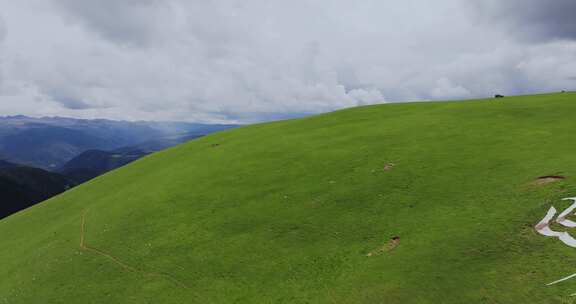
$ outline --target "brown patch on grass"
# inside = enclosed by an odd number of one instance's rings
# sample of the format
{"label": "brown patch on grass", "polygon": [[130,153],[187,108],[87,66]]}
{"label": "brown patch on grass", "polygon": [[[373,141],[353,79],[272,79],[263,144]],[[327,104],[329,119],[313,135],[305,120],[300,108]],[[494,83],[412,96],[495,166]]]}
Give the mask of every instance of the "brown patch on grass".
{"label": "brown patch on grass", "polygon": [[391,238],[389,242],[385,245],[372,251],[367,254],[368,257],[375,256],[377,256],[391,251],[400,245],[400,238],[401,237],[397,236]]}
{"label": "brown patch on grass", "polygon": [[561,181],[566,179],[566,177],[558,175],[551,175],[549,176],[542,176],[537,178],[532,184],[538,186],[544,185],[556,182]]}
{"label": "brown patch on grass", "polygon": [[385,170],[383,171],[389,171],[393,169],[396,165],[393,163],[389,163],[385,165],[383,169]]}

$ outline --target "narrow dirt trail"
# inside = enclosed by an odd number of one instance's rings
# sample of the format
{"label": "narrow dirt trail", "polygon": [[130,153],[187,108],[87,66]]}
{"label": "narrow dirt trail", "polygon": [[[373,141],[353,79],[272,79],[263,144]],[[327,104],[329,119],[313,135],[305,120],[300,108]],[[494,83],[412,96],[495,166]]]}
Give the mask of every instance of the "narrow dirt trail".
{"label": "narrow dirt trail", "polygon": [[89,210],[87,210],[82,214],[81,225],[80,243],[79,245],[80,249],[84,251],[91,252],[97,255],[104,257],[125,270],[131,272],[139,273],[146,277],[154,277],[164,279],[169,281],[173,284],[181,288],[189,289],[188,286],[170,274],[153,272],[147,272],[132,266],[124,262],[119,258],[98,248],[92,247],[86,244],[86,217]]}

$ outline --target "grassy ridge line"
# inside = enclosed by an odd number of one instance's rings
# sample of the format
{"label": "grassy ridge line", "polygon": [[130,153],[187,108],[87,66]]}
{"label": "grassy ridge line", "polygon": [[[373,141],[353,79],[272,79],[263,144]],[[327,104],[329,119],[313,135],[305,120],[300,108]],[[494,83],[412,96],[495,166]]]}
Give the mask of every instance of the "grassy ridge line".
{"label": "grassy ridge line", "polygon": [[[576,191],[572,179],[538,188],[529,185],[535,177],[550,174],[573,176],[576,171],[574,123],[569,117],[576,109],[574,94],[508,97],[501,101],[481,101],[403,104],[362,107],[314,117],[246,127],[213,135],[151,156],[0,222],[0,260],[6,261],[0,283],[0,303],[102,303],[185,303],[377,303],[510,303],[525,302],[558,303],[576,289],[570,282],[547,288],[542,285],[571,272],[576,256],[569,248],[534,234],[531,226],[541,218],[551,203],[564,208],[559,199]],[[129,265],[170,272],[190,286],[190,290],[181,290],[170,283],[120,269],[101,257],[78,250],[78,242],[82,211],[90,207],[90,246],[109,249]],[[402,239],[394,250],[376,257],[365,256],[397,235]],[[398,165],[391,171],[381,170],[389,161]]]}

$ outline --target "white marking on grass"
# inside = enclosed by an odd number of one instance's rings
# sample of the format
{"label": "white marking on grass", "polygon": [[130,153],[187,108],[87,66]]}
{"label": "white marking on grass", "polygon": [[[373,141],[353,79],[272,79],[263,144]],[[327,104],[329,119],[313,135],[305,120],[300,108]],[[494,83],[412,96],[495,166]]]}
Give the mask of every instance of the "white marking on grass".
{"label": "white marking on grass", "polygon": [[562,282],[565,281],[569,280],[575,277],[576,277],[576,273],[574,274],[573,274],[558,280],[547,284],[547,286],[549,286],[557,284]]}
{"label": "white marking on grass", "polygon": [[555,236],[544,230],[549,226],[550,222],[556,213],[557,212],[555,208],[551,207],[548,211],[544,218],[535,226],[536,231],[543,235],[548,236]]}
{"label": "white marking on grass", "polygon": [[[571,247],[576,248],[576,239],[569,234],[568,232],[564,231],[555,231],[550,228],[550,223],[558,211],[552,206],[542,220],[535,226],[535,230],[540,234],[549,237],[555,237],[565,244]],[[574,213],[576,209],[576,197],[562,199],[565,200],[572,200],[574,203],[570,207],[566,208],[563,212],[559,214],[555,221],[555,222],[568,228],[576,228],[576,222],[566,219],[566,217]],[[549,286],[557,284],[571,279],[576,278],[576,273],[547,284]],[[572,296],[576,296],[576,293],[570,295]]]}
{"label": "white marking on grass", "polygon": [[[553,207],[551,207],[545,216],[535,227],[536,231],[542,235],[550,237],[556,237],[565,244],[571,247],[576,248],[576,239],[571,236],[568,232],[561,232],[552,230],[549,226],[551,221],[558,211]],[[573,200],[575,204],[573,204],[565,210],[557,217],[556,222],[566,227],[576,227],[576,222],[571,221],[566,219],[565,217],[571,214],[576,208],[576,198],[567,198],[566,200]]]}
{"label": "white marking on grass", "polygon": [[566,219],[566,217],[572,213],[576,208],[576,198],[566,198],[563,200],[572,200],[574,203],[559,215],[556,221],[558,223],[566,227],[568,227],[572,228],[576,227],[576,222]]}

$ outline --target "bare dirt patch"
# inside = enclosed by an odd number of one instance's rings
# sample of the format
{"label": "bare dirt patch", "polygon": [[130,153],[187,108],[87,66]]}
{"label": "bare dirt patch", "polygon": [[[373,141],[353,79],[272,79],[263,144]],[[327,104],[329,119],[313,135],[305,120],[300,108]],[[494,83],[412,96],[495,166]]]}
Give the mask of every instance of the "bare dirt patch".
{"label": "bare dirt patch", "polygon": [[368,257],[375,256],[377,256],[391,251],[400,245],[400,238],[401,237],[397,236],[391,238],[389,242],[385,245],[372,251],[367,254]]}
{"label": "bare dirt patch", "polygon": [[566,177],[558,175],[551,175],[547,176],[542,176],[537,178],[532,184],[535,185],[539,186],[561,181],[566,179]]}
{"label": "bare dirt patch", "polygon": [[396,165],[393,163],[389,163],[385,165],[383,169],[385,170],[383,171],[389,171],[393,169]]}

